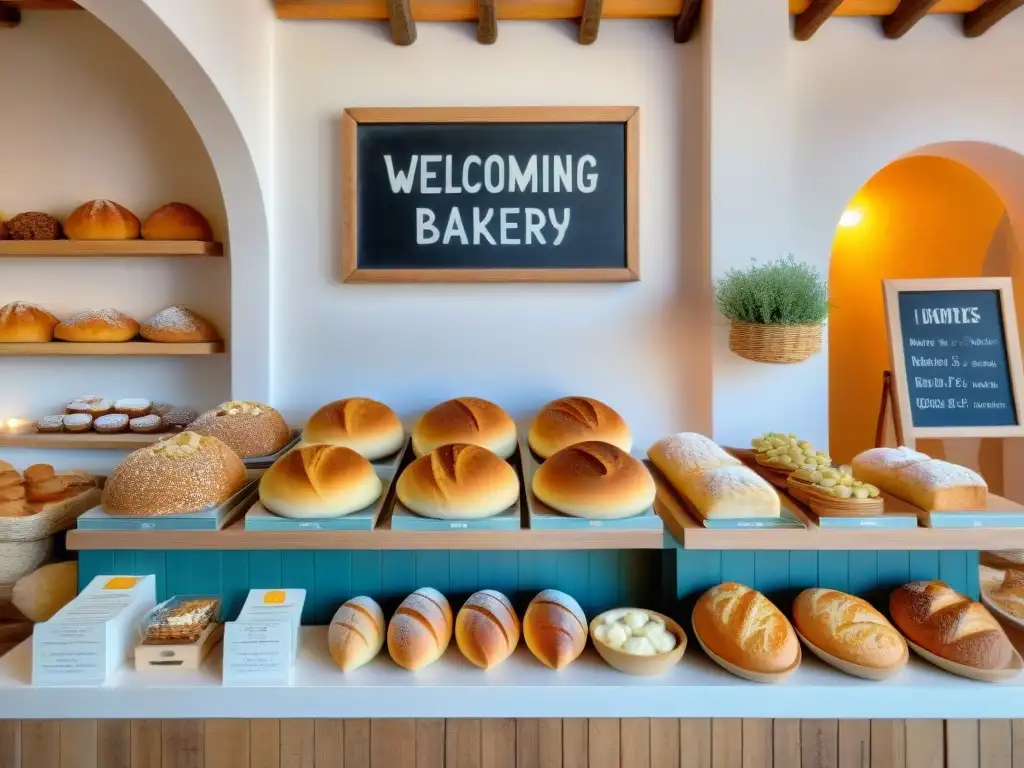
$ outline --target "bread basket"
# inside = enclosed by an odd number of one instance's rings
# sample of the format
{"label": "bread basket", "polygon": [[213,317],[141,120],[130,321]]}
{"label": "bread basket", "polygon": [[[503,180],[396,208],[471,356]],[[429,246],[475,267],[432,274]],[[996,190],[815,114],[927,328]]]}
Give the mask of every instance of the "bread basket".
{"label": "bread basket", "polygon": [[756,362],[779,364],[789,364],[802,362],[820,351],[822,344],[823,324],[797,324],[791,325],[732,322],[730,327],[729,344],[730,350],[742,358]]}
{"label": "bread basket", "polygon": [[[687,646],[687,635],[681,626],[669,617],[650,610],[627,608],[606,611],[593,619],[590,624],[590,637],[595,648],[603,660],[615,669],[628,674],[644,676],[652,676],[662,674],[672,667],[682,658]],[[650,656],[640,656],[622,652],[599,640],[594,633],[595,628],[604,623],[605,617],[610,613],[631,610],[641,610],[650,616],[660,618],[663,622],[667,631],[676,637],[677,645],[670,651]]]}
{"label": "bread basket", "polygon": [[40,539],[25,541],[0,541],[0,585],[11,586],[21,578],[31,573],[47,561],[53,549],[53,539],[50,535]]}

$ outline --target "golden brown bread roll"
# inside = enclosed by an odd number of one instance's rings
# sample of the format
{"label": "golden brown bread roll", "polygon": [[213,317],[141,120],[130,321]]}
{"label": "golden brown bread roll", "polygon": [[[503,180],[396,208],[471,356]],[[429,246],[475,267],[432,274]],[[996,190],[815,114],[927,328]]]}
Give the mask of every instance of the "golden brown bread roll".
{"label": "golden brown bread roll", "polygon": [[219,439],[186,431],[131,453],[111,473],[104,486],[101,505],[108,514],[131,516],[158,516],[198,512],[225,502],[246,483],[246,470],[238,456]]}
{"label": "golden brown bread roll", "polygon": [[128,209],[113,201],[98,199],[83,204],[73,211],[64,224],[64,231],[68,238],[74,240],[136,240],[140,234],[140,223],[137,217]]}
{"label": "golden brown bread roll", "polygon": [[382,483],[369,461],[350,449],[337,446],[311,445],[294,448],[276,461],[261,477],[259,488],[260,501],[267,510],[282,517],[299,518],[340,517],[372,506],[382,494]]}
{"label": "golden brown bread roll", "polygon": [[53,340],[53,330],[58,323],[58,319],[42,308],[28,302],[14,302],[0,307],[0,342],[49,342]]}
{"label": "golden brown bread roll", "polygon": [[861,598],[834,590],[817,588],[801,591],[794,604],[793,615],[795,627],[808,642],[830,655],[846,662],[876,669],[890,669],[903,663],[908,651],[904,638],[879,611]]}
{"label": "golden brown bread roll", "polygon": [[404,429],[397,415],[387,406],[369,398],[355,397],[336,401],[324,405],[311,416],[305,427],[302,439],[304,443],[337,445],[350,448],[369,460],[373,461],[394,454],[401,448],[404,441]]}
{"label": "golden brown bread roll", "polygon": [[748,671],[762,673],[777,673],[789,670],[797,661],[800,654],[799,642],[791,624],[782,612],[761,593],[740,583],[726,582],[708,590],[699,599],[694,609],[692,618],[694,631],[709,651],[730,664]]}
{"label": "golden brown bread roll", "polygon": [[562,669],[576,659],[584,650],[589,631],[586,617],[580,605],[573,597],[557,590],[549,589],[541,592],[531,601],[524,616],[522,625],[525,641],[532,654],[545,665],[556,670]]}
{"label": "golden brown bread roll", "polygon": [[4,488],[14,486],[19,486],[23,484],[23,479],[20,473],[13,468],[9,469],[4,469],[0,470],[0,488]]}
{"label": "golden brown bread roll", "polygon": [[852,464],[854,476],[922,509],[930,511],[987,510],[987,484],[981,476],[966,467],[930,458],[925,454],[902,447],[898,448],[873,448],[854,457]]}
{"label": "golden brown bread roll", "polygon": [[996,670],[1006,667],[1012,659],[1013,648],[1003,629],[983,605],[963,596],[941,581],[915,581],[898,588],[890,596],[889,606],[893,622],[909,640],[928,651],[947,660],[978,669]]}
{"label": "golden brown bread roll", "polygon": [[440,403],[424,413],[417,422],[412,433],[412,446],[416,456],[423,456],[439,447],[456,443],[476,445],[486,448],[504,459],[512,456],[516,447],[516,427],[510,416],[500,407],[486,400],[473,397],[461,397]]}
{"label": "golden brown bread roll", "polygon": [[30,509],[24,499],[9,501],[0,501],[0,517],[24,517],[31,514]]}
{"label": "golden brown bread roll", "polygon": [[153,211],[142,225],[141,233],[144,240],[180,240],[213,241],[212,229],[206,218],[193,207],[182,203],[169,203]]}
{"label": "golden brown bread roll", "polygon": [[60,500],[64,497],[69,485],[68,477],[56,476],[42,481],[26,483],[26,498],[29,503],[43,503]]}
{"label": "golden brown bread roll", "polygon": [[385,624],[383,612],[378,604],[371,598],[364,596],[357,596],[345,602],[337,611],[331,621],[328,632],[328,645],[332,658],[343,671],[347,672],[362,666],[375,658],[382,648],[385,638]]}
{"label": "golden brown bread roll", "polygon": [[518,644],[520,635],[520,624],[512,604],[505,595],[493,590],[482,590],[471,595],[458,613],[455,624],[455,635],[458,647],[467,660],[479,667],[489,669],[499,664],[512,654]]}
{"label": "golden brown bread roll", "polygon": [[487,449],[472,445],[456,444],[441,447],[415,460],[404,469],[397,482],[396,494],[405,507],[422,516],[445,520],[478,519],[499,514],[515,504],[519,496],[519,480],[515,471],[509,464]]}
{"label": "golden brown bread roll", "polygon": [[56,474],[53,466],[48,464],[34,464],[26,468],[23,474],[25,481],[31,483],[40,482],[54,478]]}
{"label": "golden brown bread roll", "polygon": [[189,343],[218,341],[221,337],[214,325],[197,313],[184,307],[174,306],[162,310],[143,323],[140,330],[142,337],[148,341],[166,343]]}
{"label": "golden brown bread roll", "polygon": [[537,470],[532,480],[532,490],[539,500],[550,507],[565,514],[588,519],[613,519],[634,516],[650,508],[657,493],[653,479],[644,464],[616,446],[601,442],[582,442],[560,450],[545,461]]}
{"label": "golden brown bread roll", "polygon": [[191,431],[219,438],[242,458],[260,457],[275,454],[287,445],[292,438],[291,431],[279,412],[266,404],[247,401],[229,401],[199,416],[190,426]]}
{"label": "golden brown bread roll", "polygon": [[0,487],[0,502],[21,501],[26,499],[26,492],[24,484],[15,484],[4,487]]}
{"label": "golden brown bread roll", "polygon": [[597,441],[609,443],[628,453],[632,450],[632,438],[628,426],[619,414],[600,401],[585,397],[565,397],[548,402],[536,415],[531,423],[528,435],[529,444],[534,453],[545,459],[566,447],[580,442]]}
{"label": "golden brown bread roll", "polygon": [[409,670],[414,671],[431,664],[443,655],[452,637],[452,613],[447,599],[437,590],[430,588],[420,588],[406,598],[399,607],[388,626],[387,639],[389,654],[396,663]]}
{"label": "golden brown bread roll", "polygon": [[125,342],[131,340],[138,334],[140,327],[137,321],[116,309],[102,309],[81,312],[58,324],[54,330],[54,339],[72,342]]}

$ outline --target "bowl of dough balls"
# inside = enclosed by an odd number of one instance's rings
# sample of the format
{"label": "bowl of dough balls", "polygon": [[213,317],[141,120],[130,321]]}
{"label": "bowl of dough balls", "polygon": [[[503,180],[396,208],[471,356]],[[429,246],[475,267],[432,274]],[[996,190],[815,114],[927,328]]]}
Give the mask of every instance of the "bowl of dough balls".
{"label": "bowl of dough balls", "polygon": [[687,642],[686,634],[680,625],[668,617],[656,612],[635,608],[619,608],[599,614],[590,624],[590,633],[595,647],[601,657],[612,667],[628,674],[649,676],[661,674],[677,663],[684,653]]}
{"label": "bowl of dough balls", "polygon": [[820,467],[814,470],[800,469],[793,472],[788,479],[789,487],[794,496],[809,504],[814,512],[822,516],[844,516],[855,515],[872,516],[884,513],[884,502],[877,487],[854,478],[851,467],[843,465],[838,467]]}

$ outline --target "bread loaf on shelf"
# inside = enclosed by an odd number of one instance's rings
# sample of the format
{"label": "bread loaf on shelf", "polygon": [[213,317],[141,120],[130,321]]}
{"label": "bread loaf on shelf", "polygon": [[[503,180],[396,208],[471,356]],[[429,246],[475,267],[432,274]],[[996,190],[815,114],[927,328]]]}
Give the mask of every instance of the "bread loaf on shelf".
{"label": "bread loaf on shelf", "polygon": [[441,447],[415,460],[404,469],[396,484],[397,497],[406,508],[419,515],[442,520],[465,520],[486,518],[503,512],[516,503],[519,496],[519,478],[512,466],[487,449],[475,445],[455,444]]}
{"label": "bread loaf on shelf", "polygon": [[293,437],[286,422],[278,411],[266,404],[248,401],[228,401],[200,415],[190,426],[191,431],[216,437],[225,443],[243,459],[273,455],[285,447]]}
{"label": "bread loaf on shelf", "polygon": [[708,590],[699,599],[693,611],[693,628],[703,644],[714,654],[728,663],[747,671],[763,673],[778,673],[790,669],[799,659],[799,642],[791,624],[784,614],[760,592],[736,582],[726,582]]}
{"label": "bread loaf on shelf", "polygon": [[345,673],[362,666],[377,656],[383,646],[385,638],[385,625],[384,616],[379,605],[371,598],[364,596],[357,596],[345,602],[334,615],[328,628],[328,645],[332,658]]}
{"label": "bread loaf on shelf", "polygon": [[53,332],[59,321],[56,317],[40,307],[30,303],[18,301],[0,307],[0,342],[50,342],[53,338]]}
{"label": "bread loaf on shelf", "polygon": [[1001,626],[982,604],[971,600],[940,581],[915,581],[898,588],[889,597],[890,614],[895,624],[905,636],[915,644],[936,655],[953,662],[978,669],[995,670],[1007,667],[1013,656],[1013,648]]}
{"label": "bread loaf on shelf", "polygon": [[963,466],[930,458],[925,454],[901,447],[870,449],[856,456],[852,463],[854,474],[857,478],[876,486],[885,492],[927,511],[961,511],[974,510],[983,511],[987,509],[987,484],[979,474]]}
{"label": "bread loaf on shelf", "polygon": [[140,326],[133,318],[115,309],[102,309],[81,312],[58,324],[54,329],[54,339],[72,342],[125,342],[134,338],[139,332]]}
{"label": "bread loaf on shelf", "polygon": [[476,445],[486,448],[504,459],[509,458],[515,452],[517,436],[515,423],[501,407],[484,399],[472,397],[460,397],[435,405],[423,414],[414,427],[412,434],[412,446],[416,456],[424,456],[439,447],[456,443]]}
{"label": "bread loaf on shelf", "polygon": [[260,501],[267,510],[282,517],[304,519],[345,516],[374,505],[381,496],[382,483],[369,461],[350,449],[336,446],[323,445],[300,446],[288,452],[276,461],[260,478],[259,491]]}
{"label": "bread loaf on shelf", "polygon": [[545,665],[556,670],[564,668],[577,658],[585,648],[589,630],[586,617],[580,605],[574,598],[557,590],[549,589],[541,592],[530,602],[523,619],[523,632],[526,643],[532,654]]}
{"label": "bread loaf on shelf", "polygon": [[471,595],[458,613],[455,624],[455,637],[460,650],[467,660],[479,667],[490,669],[504,661],[515,649],[520,639],[520,623],[512,604],[505,595],[493,590],[482,590]]}
{"label": "bread loaf on shelf", "polygon": [[384,404],[368,398],[354,397],[328,403],[316,411],[308,420],[302,438],[303,443],[336,445],[352,449],[370,461],[378,460],[396,453],[403,445],[405,433],[401,422],[393,410]]}
{"label": "bread loaf on shelf", "polygon": [[172,306],[158,312],[141,325],[140,333],[143,338],[151,342],[168,343],[193,343],[218,341],[221,337],[214,325],[196,312],[182,306]]}
{"label": "bread loaf on shelf", "polygon": [[904,638],[879,611],[861,598],[831,589],[814,588],[805,590],[798,595],[793,608],[793,617],[796,628],[808,642],[830,655],[846,662],[876,669],[890,669],[902,664],[908,652]]}
{"label": "bread loaf on shelf", "polygon": [[536,414],[531,423],[528,435],[528,439],[531,450],[545,460],[564,448],[581,442],[598,441],[609,443],[628,453],[632,448],[631,433],[626,423],[618,413],[600,401],[586,397],[564,397],[549,402]]}
{"label": "bread loaf on shelf", "polygon": [[87,202],[74,210],[64,224],[64,232],[70,240],[132,240],[140,237],[140,221],[130,210],[111,200],[98,199]]}
{"label": "bread loaf on shelf", "polygon": [[193,207],[182,203],[169,203],[153,211],[141,226],[142,239],[151,240],[178,241],[182,240],[213,241],[212,228],[205,217]]}
{"label": "bread loaf on shelf", "polygon": [[395,662],[406,669],[414,671],[433,663],[443,655],[451,639],[453,628],[452,612],[447,599],[437,590],[428,587],[418,589],[403,601],[388,626],[387,639],[389,653]]}

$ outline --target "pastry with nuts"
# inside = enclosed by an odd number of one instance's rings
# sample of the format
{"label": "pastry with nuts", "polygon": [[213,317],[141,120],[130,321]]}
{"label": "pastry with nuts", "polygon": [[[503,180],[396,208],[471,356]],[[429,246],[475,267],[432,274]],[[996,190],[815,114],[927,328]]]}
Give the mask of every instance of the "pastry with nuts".
{"label": "pastry with nuts", "polygon": [[56,240],[64,237],[60,222],[54,217],[44,212],[21,212],[6,222],[9,239],[14,240]]}
{"label": "pastry with nuts", "polygon": [[216,437],[223,441],[242,459],[267,456],[277,453],[289,443],[292,437],[290,429],[279,412],[266,404],[249,401],[230,401],[202,414],[189,427],[195,432]]}
{"label": "pastry with nuts", "polygon": [[816,451],[811,443],[800,439],[792,433],[779,433],[769,432],[751,441],[751,445],[756,453],[755,457],[758,464],[778,471],[789,472],[799,469],[813,470],[831,465],[831,459],[826,452]]}

